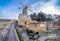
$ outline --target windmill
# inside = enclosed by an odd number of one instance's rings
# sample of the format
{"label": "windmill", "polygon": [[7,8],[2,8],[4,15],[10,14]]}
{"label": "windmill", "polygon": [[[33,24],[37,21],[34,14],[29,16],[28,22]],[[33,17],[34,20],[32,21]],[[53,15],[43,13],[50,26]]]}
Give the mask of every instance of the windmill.
{"label": "windmill", "polygon": [[22,9],[22,14],[19,14],[18,19],[18,24],[21,25],[25,25],[25,23],[29,23],[31,20],[30,16],[28,14],[28,9],[30,12],[34,12],[30,9],[30,6],[29,8],[26,1],[24,4],[20,3],[18,4],[22,4],[19,6],[22,6],[18,8],[21,9]]}
{"label": "windmill", "polygon": [[25,14],[27,15],[28,11],[28,10],[33,13],[33,12],[27,4],[27,2],[26,0],[24,4],[22,3],[18,3],[21,4],[19,5],[23,7],[19,7],[19,9],[23,9],[22,12],[22,14],[26,15]]}

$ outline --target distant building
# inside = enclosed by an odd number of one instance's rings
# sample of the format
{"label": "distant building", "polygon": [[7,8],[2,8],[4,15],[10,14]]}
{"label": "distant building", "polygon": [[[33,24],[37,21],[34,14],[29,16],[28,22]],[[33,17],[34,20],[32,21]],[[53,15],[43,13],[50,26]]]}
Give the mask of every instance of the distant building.
{"label": "distant building", "polygon": [[56,22],[60,22],[60,15],[58,15],[55,19]]}
{"label": "distant building", "polygon": [[57,21],[56,20],[55,18],[59,15],[54,14],[52,17],[53,21]]}
{"label": "distant building", "polygon": [[53,24],[54,28],[55,29],[60,29],[60,15],[58,15],[55,19],[54,26]]}
{"label": "distant building", "polygon": [[59,15],[54,14],[52,17],[54,19]]}

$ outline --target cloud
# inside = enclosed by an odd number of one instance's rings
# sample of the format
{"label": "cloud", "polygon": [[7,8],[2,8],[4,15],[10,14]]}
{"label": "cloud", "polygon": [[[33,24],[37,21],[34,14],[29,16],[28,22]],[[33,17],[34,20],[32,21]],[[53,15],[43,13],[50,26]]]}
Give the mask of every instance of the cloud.
{"label": "cloud", "polygon": [[30,6],[32,6],[32,10],[35,12],[40,12],[41,11],[47,14],[58,14],[59,15],[60,14],[59,10],[60,8],[58,9],[55,5],[57,0],[51,0],[48,2],[38,2],[32,5]]}
{"label": "cloud", "polygon": [[[30,7],[30,8],[32,11],[37,13],[41,11],[47,14],[60,14],[60,7],[58,7],[55,5],[57,1],[58,0],[51,0],[46,2],[43,0],[42,1],[38,1],[38,2],[32,4],[31,2]],[[20,4],[19,5],[19,0],[13,0],[13,1],[6,6],[5,6],[2,8],[0,8],[1,10],[0,9],[1,15],[0,17],[5,18],[7,18],[10,19],[8,18],[13,19],[18,19],[18,15],[22,12],[21,8],[20,10],[18,9]],[[28,14],[31,14],[33,12],[28,11]],[[22,3],[24,3],[23,1]]]}

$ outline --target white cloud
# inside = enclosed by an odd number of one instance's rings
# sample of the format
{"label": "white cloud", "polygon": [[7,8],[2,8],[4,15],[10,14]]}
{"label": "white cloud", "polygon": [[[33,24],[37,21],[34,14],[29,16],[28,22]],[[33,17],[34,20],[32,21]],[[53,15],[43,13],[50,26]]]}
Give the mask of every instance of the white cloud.
{"label": "white cloud", "polygon": [[51,1],[44,3],[46,2],[38,2],[32,5],[30,6],[32,6],[32,10],[35,12],[40,12],[41,11],[47,14],[58,14],[59,16],[60,13],[58,8],[57,10],[57,7],[55,5],[57,0],[49,0]]}
{"label": "white cloud", "polygon": [[[37,12],[43,11],[44,13],[46,13],[46,14],[60,14],[60,7],[59,8],[55,6],[56,0],[51,0],[47,2],[44,2],[42,1],[42,2],[38,2],[31,5],[31,9],[32,11],[37,13]],[[1,11],[2,12],[3,16],[2,18],[11,18],[11,19],[15,19],[15,18],[18,19],[18,16],[21,11],[21,10],[18,10],[19,7],[19,4],[18,1],[14,1],[18,3],[13,3],[13,2],[9,4],[9,3],[8,6],[3,8]],[[29,14],[33,12],[28,11],[29,12]],[[13,3],[13,4],[12,3]]]}

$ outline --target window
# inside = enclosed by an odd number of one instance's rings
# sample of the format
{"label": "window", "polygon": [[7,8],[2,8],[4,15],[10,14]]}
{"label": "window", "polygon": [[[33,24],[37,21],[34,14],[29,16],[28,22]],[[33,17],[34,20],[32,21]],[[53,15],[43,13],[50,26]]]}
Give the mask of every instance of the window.
{"label": "window", "polygon": [[44,23],[40,23],[40,26],[44,27],[46,25]]}

